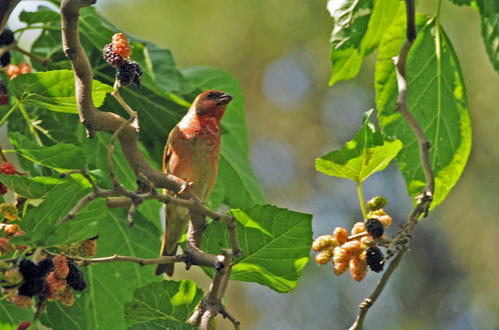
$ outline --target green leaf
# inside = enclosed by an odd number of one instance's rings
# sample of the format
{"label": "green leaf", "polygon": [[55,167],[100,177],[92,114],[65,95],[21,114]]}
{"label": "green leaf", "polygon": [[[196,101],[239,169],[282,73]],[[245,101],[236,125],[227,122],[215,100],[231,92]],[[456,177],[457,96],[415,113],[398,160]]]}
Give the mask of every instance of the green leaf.
{"label": "green leaf", "polygon": [[[142,324],[152,322],[157,325],[161,324],[163,328],[182,329],[197,329],[193,326],[185,323],[203,297],[202,291],[198,288],[194,282],[187,280],[178,281],[166,281],[151,283],[135,290],[132,301],[125,304],[125,318],[128,326],[137,326],[137,329],[142,329]],[[149,327],[155,329],[157,327]]]}
{"label": "green leaf", "polygon": [[[458,180],[466,164],[471,148],[471,126],[468,101],[462,74],[456,54],[442,27],[422,16],[417,16],[418,36],[409,54],[407,63],[408,93],[407,105],[431,143],[430,160],[435,177],[435,190],[432,207],[436,206],[442,202]],[[414,197],[420,193],[426,183],[420,160],[418,144],[414,135],[399,113],[394,111],[398,92],[394,67],[392,58],[398,54],[405,39],[405,16],[400,16],[385,36],[379,50],[375,76],[376,86],[376,97],[379,123],[384,133],[400,139],[404,145],[396,160],[405,180],[409,194]]]}
{"label": "green leaf", "polygon": [[51,177],[29,177],[17,175],[12,175],[0,174],[0,182],[1,182],[8,186],[9,190],[16,192],[20,196],[30,199],[34,199],[45,198],[48,192],[54,188],[57,185],[65,182],[65,180],[59,178]]}
{"label": "green leaf", "polygon": [[67,182],[57,185],[47,193],[46,197],[42,203],[37,207],[30,208],[19,225],[27,234],[12,238],[13,242],[29,244],[38,247],[47,247],[82,241],[96,235],[98,223],[106,216],[106,209],[105,204],[102,199],[91,202],[77,213],[75,217],[69,221],[60,225],[55,224],[66,215],[74,206],[78,201],[90,191],[87,187],[83,187],[77,182],[70,180],[66,180]]}
{"label": "green leaf", "polygon": [[[69,113],[78,113],[75,94],[75,85],[74,72],[69,70],[56,70],[52,71],[24,74],[11,81],[9,88],[13,96],[17,98],[22,104],[39,106],[48,110]],[[95,107],[101,107],[107,94],[113,91],[113,87],[94,80],[92,86],[92,96]]]}
{"label": "green leaf", "polygon": [[495,70],[499,73],[499,4],[497,0],[474,0],[473,3],[474,7],[478,7],[481,19],[481,27],[482,35],[486,50],[489,56],[489,58]]}
{"label": "green leaf", "polygon": [[26,137],[16,132],[10,132],[9,137],[18,154],[31,161],[40,165],[54,169],[63,172],[69,169],[82,169],[87,167],[87,156],[80,147],[71,144],[61,143],[46,147],[40,146]]}
{"label": "green leaf", "polygon": [[[269,287],[278,292],[288,292],[294,289],[303,270],[308,261],[310,248],[312,241],[312,230],[311,225],[312,215],[301,213],[269,205],[259,205],[248,208],[231,210],[230,212],[236,219],[238,223],[237,232],[239,241],[244,252],[243,256],[235,260],[231,275],[231,279],[258,283]],[[201,246],[203,250],[212,253],[220,253],[221,247],[229,247],[230,243],[225,224],[217,222],[211,222],[205,232]],[[213,269],[203,269],[211,277],[213,273]]]}
{"label": "green leaf", "polygon": [[403,13],[404,6],[401,1],[385,0],[368,1],[346,0],[329,0],[327,6],[330,13],[333,19],[333,29],[331,39],[331,50],[332,72],[329,84],[332,85],[337,81],[350,79],[356,76],[360,69],[364,56],[372,52],[378,45],[384,33],[392,23],[394,17]]}
{"label": "green leaf", "polygon": [[[86,314],[81,312],[85,310],[85,306],[88,306],[89,296],[86,290],[80,293],[73,291],[76,299],[74,304],[71,306],[65,306],[58,302],[48,302],[46,306],[46,312],[41,314],[41,322],[46,326],[52,329],[64,329],[84,330],[89,329],[86,320]],[[86,272],[84,276],[87,276]]]}
{"label": "green leaf", "polygon": [[471,5],[479,11],[481,22],[481,30],[484,44],[490,60],[495,70],[499,73],[499,2],[496,0],[449,0],[452,2],[460,6],[466,5],[467,6]]}
{"label": "green leaf", "polygon": [[19,14],[19,20],[26,23],[26,24],[31,25],[38,23],[44,23],[57,21],[58,23],[60,20],[60,14],[44,6],[39,6],[36,11],[33,12],[24,10]]}
{"label": "green leaf", "polygon": [[233,96],[233,100],[228,106],[221,122],[222,131],[221,148],[217,181],[215,188],[214,196],[220,200],[220,194],[224,194],[223,202],[232,207],[244,207],[265,202],[265,198],[257,179],[253,172],[249,162],[249,150],[247,133],[245,121],[244,102],[242,91],[237,81],[228,73],[220,69],[205,67],[192,67],[182,70],[185,76],[202,90],[215,89],[229,93]]}
{"label": "green leaf", "polygon": [[[12,329],[16,329],[20,322],[28,320],[32,320],[34,313],[32,309],[23,309],[19,308],[15,305],[13,303],[9,302],[5,299],[0,301],[0,322],[5,324],[5,323],[15,327]],[[1,296],[3,299],[3,294]],[[5,329],[10,329],[9,327]]]}
{"label": "green leaf", "polygon": [[393,141],[385,137],[375,129],[375,126],[368,120],[374,110],[370,110],[364,114],[361,127],[359,131],[352,140],[346,143],[344,147],[339,150],[332,151],[321,157],[316,160],[316,169],[328,175],[346,178],[354,181],[360,183],[373,173],[384,170],[402,147],[402,143],[398,140]]}

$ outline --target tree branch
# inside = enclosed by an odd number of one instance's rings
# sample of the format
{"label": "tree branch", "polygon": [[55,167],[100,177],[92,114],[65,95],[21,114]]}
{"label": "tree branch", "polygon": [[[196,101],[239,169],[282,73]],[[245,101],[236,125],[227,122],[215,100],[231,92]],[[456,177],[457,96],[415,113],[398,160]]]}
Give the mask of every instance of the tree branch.
{"label": "tree branch", "polygon": [[412,45],[416,37],[415,14],[415,9],[414,0],[406,0],[407,20],[407,39],[404,43],[400,51],[398,56],[394,58],[394,62],[397,76],[398,92],[398,96],[396,108],[401,114],[410,127],[417,139],[419,146],[421,161],[426,181],[425,187],[421,194],[416,197],[417,201],[415,208],[408,217],[408,222],[403,229],[393,241],[392,246],[396,246],[397,252],[394,258],[390,263],[371,295],[363,300],[359,306],[360,310],[355,321],[349,330],[359,330],[363,328],[363,323],[369,309],[376,301],[382,292],[391,276],[399,265],[403,257],[408,250],[416,224],[422,215],[426,216],[432,201],[435,183],[434,176],[429,159],[429,150],[431,146],[419,124],[410,111],[407,105],[408,84],[406,74],[406,68],[407,58]]}

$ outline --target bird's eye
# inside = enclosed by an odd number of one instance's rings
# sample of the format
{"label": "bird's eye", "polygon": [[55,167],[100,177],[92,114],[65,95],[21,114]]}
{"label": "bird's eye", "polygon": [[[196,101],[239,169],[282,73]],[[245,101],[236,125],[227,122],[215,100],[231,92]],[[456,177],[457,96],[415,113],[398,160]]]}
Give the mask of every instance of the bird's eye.
{"label": "bird's eye", "polygon": [[207,94],[207,98],[212,99],[216,98],[217,97],[216,93],[211,92]]}

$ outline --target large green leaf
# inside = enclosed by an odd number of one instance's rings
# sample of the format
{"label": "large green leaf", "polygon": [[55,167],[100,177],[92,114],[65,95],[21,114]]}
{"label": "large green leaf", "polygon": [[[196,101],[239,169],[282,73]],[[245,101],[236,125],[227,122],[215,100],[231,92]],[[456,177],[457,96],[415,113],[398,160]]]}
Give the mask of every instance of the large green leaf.
{"label": "large green leaf", "polygon": [[[48,110],[69,113],[78,113],[75,94],[75,81],[73,71],[67,70],[56,70],[52,71],[24,74],[12,80],[8,88],[16,98],[23,104],[28,105],[39,106]],[[92,95],[95,107],[101,107],[107,94],[113,91],[113,87],[94,80],[92,86]]]}
{"label": "large green leaf", "polygon": [[378,45],[385,31],[391,25],[393,18],[397,15],[403,14],[403,5],[402,1],[384,0],[369,1],[347,0],[329,0],[327,6],[330,13],[333,19],[333,29],[331,39],[331,50],[332,72],[329,84],[331,85],[340,80],[350,79],[356,76],[360,69],[364,56],[372,52]]}
{"label": "large green leaf", "polygon": [[73,144],[61,143],[45,147],[37,144],[19,133],[13,132],[9,132],[10,141],[14,146],[19,155],[37,164],[47,167],[55,169],[62,172],[68,169],[79,169],[86,168],[87,157],[81,148]]}
{"label": "large green leaf", "polygon": [[23,10],[19,15],[19,21],[27,23],[25,24],[32,25],[37,23],[60,22],[60,14],[54,11],[47,7],[43,6],[39,6],[36,11],[29,11]]}
{"label": "large green leaf", "polygon": [[[18,307],[12,303],[7,301],[5,298],[0,301],[0,323],[4,324],[8,324],[15,327],[12,329],[16,329],[19,323],[23,321],[32,320],[34,313],[32,309],[22,309]],[[2,294],[0,297],[4,298]]]}
{"label": "large green leaf", "polygon": [[187,320],[201,300],[203,296],[202,292],[193,281],[183,280],[179,282],[173,281],[166,281],[151,283],[145,286],[135,290],[133,300],[129,302],[125,305],[125,318],[128,326],[136,326],[137,329],[142,329],[143,324],[147,323],[150,328],[157,328],[151,326],[150,321],[157,325],[161,324],[163,328],[180,329],[196,329],[195,327],[186,323]]}
{"label": "large green leaf", "polygon": [[368,120],[374,110],[370,110],[364,114],[361,127],[359,131],[352,140],[348,142],[341,149],[332,151],[316,160],[316,169],[328,175],[346,178],[354,181],[360,183],[372,174],[378,171],[382,171],[398,153],[402,147],[402,143],[398,140],[389,139],[385,137],[375,129],[375,126]]}
{"label": "large green leaf", "polygon": [[45,198],[48,192],[53,189],[57,185],[66,182],[62,179],[54,177],[29,177],[17,175],[12,175],[0,174],[0,182],[1,182],[8,186],[9,190],[16,192],[20,196],[31,199]]}
{"label": "large green leaf", "polygon": [[[301,273],[308,261],[310,248],[312,241],[312,230],[311,225],[312,215],[301,213],[269,205],[259,205],[248,208],[231,210],[230,212],[236,219],[238,223],[237,231],[240,244],[244,254],[241,258],[236,259],[231,274],[231,279],[258,283],[269,287],[278,292],[289,292],[295,288]],[[202,249],[211,253],[219,254],[221,247],[231,247],[225,224],[212,221],[205,232],[202,243]],[[204,269],[209,276],[213,275],[213,269]]]}
{"label": "large green leaf", "polygon": [[98,224],[105,216],[106,210],[103,200],[97,200],[92,202],[79,211],[73,219],[61,225],[56,225],[57,222],[65,216],[82,197],[90,191],[87,187],[83,187],[78,183],[68,179],[67,182],[57,185],[47,193],[43,202],[37,207],[30,208],[20,224],[21,228],[26,232],[24,235],[14,238],[15,242],[44,247],[60,245],[84,240],[96,235]]}
{"label": "large green leaf", "polygon": [[[417,16],[418,36],[409,54],[407,63],[408,95],[408,107],[421,126],[432,146],[430,150],[430,162],[435,175],[435,190],[432,208],[441,203],[458,180],[466,164],[471,148],[471,126],[468,101],[461,71],[458,60],[450,41],[441,26],[437,25],[434,20],[428,20],[422,16]],[[404,145],[396,160],[406,182],[409,194],[414,197],[420,193],[425,184],[425,179],[421,164],[417,141],[409,127],[398,112],[394,112],[398,91],[392,57],[397,55],[405,38],[405,15],[398,18],[390,30],[386,33],[379,50],[375,76],[376,84],[376,99],[379,112],[378,116],[380,125],[385,134],[394,136],[402,141]]]}
{"label": "large green leaf", "polygon": [[481,30],[484,44],[490,60],[495,70],[499,72],[499,2],[496,0],[449,0],[458,5],[471,5],[479,11],[481,22]]}
{"label": "large green leaf", "polygon": [[222,192],[224,197],[223,202],[234,208],[239,207],[245,207],[265,202],[265,198],[257,179],[253,172],[249,162],[249,152],[247,132],[245,123],[244,100],[242,91],[237,81],[228,73],[220,69],[205,67],[192,67],[182,70],[186,77],[202,90],[215,89],[223,91],[232,95],[234,99],[227,108],[221,123],[222,132],[221,153],[217,180],[215,196],[219,199]]}

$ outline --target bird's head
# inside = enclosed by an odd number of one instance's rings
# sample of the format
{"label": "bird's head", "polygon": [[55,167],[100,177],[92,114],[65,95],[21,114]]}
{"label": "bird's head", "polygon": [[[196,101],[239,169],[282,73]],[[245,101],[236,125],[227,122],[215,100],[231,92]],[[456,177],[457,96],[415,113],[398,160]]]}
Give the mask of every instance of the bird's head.
{"label": "bird's head", "polygon": [[199,116],[210,116],[215,117],[220,120],[223,115],[225,110],[228,103],[232,100],[232,96],[226,93],[220,91],[214,90],[207,90],[198,95],[194,103],[196,107],[196,114]]}

